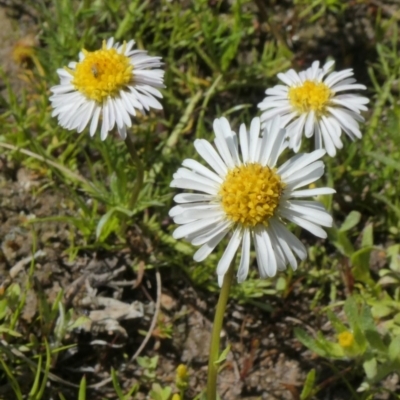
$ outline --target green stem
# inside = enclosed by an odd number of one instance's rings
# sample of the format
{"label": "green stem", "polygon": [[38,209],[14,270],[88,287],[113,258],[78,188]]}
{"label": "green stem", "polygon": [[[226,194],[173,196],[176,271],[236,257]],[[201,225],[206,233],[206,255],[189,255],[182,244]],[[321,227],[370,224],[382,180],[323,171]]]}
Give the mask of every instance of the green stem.
{"label": "green stem", "polygon": [[212,332],[211,341],[208,369],[207,392],[207,400],[216,400],[217,391],[216,387],[217,381],[218,365],[215,364],[219,357],[220,339],[224,315],[234,274],[234,260],[232,262],[226,274],[225,273],[223,284],[220,293],[216,310]]}
{"label": "green stem", "polygon": [[136,172],[137,174],[135,184],[133,188],[132,195],[129,202],[129,210],[132,210],[136,204],[139,195],[143,185],[144,177],[144,168],[142,163],[138,155],[134,145],[129,135],[129,133],[125,139],[125,143],[132,160],[136,168]]}

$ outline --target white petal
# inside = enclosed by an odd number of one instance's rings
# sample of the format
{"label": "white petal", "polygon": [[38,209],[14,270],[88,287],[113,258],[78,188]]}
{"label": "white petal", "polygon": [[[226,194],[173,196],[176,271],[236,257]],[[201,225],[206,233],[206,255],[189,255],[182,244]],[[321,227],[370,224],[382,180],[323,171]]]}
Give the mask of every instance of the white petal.
{"label": "white petal", "polygon": [[194,260],[198,262],[203,261],[214,249],[218,244],[225,236],[227,232],[226,230],[226,232],[222,232],[218,235],[214,237],[208,242],[202,246],[199,250],[197,250],[193,257]]}
{"label": "white petal", "polygon": [[250,261],[250,246],[251,242],[250,233],[249,229],[244,229],[242,241],[242,245],[241,256],[238,270],[237,275],[237,280],[240,284],[241,283],[246,279],[248,274]]}
{"label": "white petal", "polygon": [[109,106],[107,101],[103,102],[102,114],[103,118],[101,129],[101,140],[104,141],[107,137],[109,129],[109,112],[108,108]]}
{"label": "white petal", "polygon": [[286,94],[287,96],[288,91],[288,87],[283,85],[277,85],[272,88],[267,89],[265,93],[268,95],[279,95]]}
{"label": "white petal", "polygon": [[116,117],[117,111],[115,107],[115,104],[112,98],[108,98],[107,100],[108,106],[106,109],[108,109],[109,115],[109,131],[110,131],[114,128],[116,121]]}
{"label": "white petal", "polygon": [[[264,273],[265,271],[266,277],[273,277],[276,275],[277,269],[277,261],[275,252],[272,247],[271,241],[267,230],[264,229],[262,232],[262,237],[265,244],[268,258],[268,262],[266,266],[265,264],[263,269]],[[261,274],[262,277],[265,277],[265,275]]]}
{"label": "white petal", "polygon": [[249,162],[253,163],[257,161],[256,159],[257,149],[258,140],[257,140],[260,134],[260,119],[256,117],[251,122],[250,128],[249,143]]}
{"label": "white petal", "polygon": [[276,235],[284,240],[300,259],[303,260],[307,257],[307,251],[305,247],[301,241],[291,232],[278,220],[273,217],[270,221],[270,225],[273,225],[273,228]]}
{"label": "white petal", "polygon": [[298,264],[296,258],[293,253],[289,245],[286,237],[282,237],[281,233],[282,232],[275,228],[275,224],[280,224],[280,222],[274,222],[270,224],[270,238],[273,243],[276,241],[276,245],[273,247],[280,247],[286,263],[290,264],[293,270],[296,270]]}
{"label": "white petal", "polygon": [[356,137],[361,138],[361,134],[357,123],[350,113],[345,111],[347,110],[334,107],[328,107],[328,111],[335,117],[343,128],[346,128],[356,136]]}
{"label": "white petal", "polygon": [[219,176],[224,177],[228,171],[226,166],[218,154],[212,146],[207,140],[203,139],[198,139],[193,143],[196,149],[199,154],[214,170]]}
{"label": "white petal", "polygon": [[323,175],[324,171],[324,165],[322,161],[317,161],[314,163],[309,165],[301,170],[294,173],[285,180],[286,186],[284,191],[291,191],[303,186],[305,186],[317,180]]}
{"label": "white petal", "polygon": [[204,244],[209,241],[213,238],[218,235],[222,232],[226,232],[230,230],[232,225],[232,222],[228,221],[220,221],[210,230],[207,231],[203,234],[197,236],[190,242],[194,245],[199,246]]}
{"label": "white petal", "polygon": [[318,225],[315,224],[303,218],[294,215],[290,213],[284,213],[283,216],[290,221],[296,224],[305,229],[314,235],[321,238],[325,239],[327,236],[326,232]]}
{"label": "white petal", "polygon": [[314,111],[311,110],[307,115],[307,118],[305,124],[305,137],[308,138],[312,137],[312,136],[314,133],[314,126],[315,116]]}
{"label": "white petal", "polygon": [[226,215],[219,205],[208,205],[203,207],[205,208],[198,207],[186,211],[174,217],[174,222],[177,224],[184,224],[198,220],[203,219],[209,219],[213,218],[217,220],[222,220]]}
{"label": "white petal", "polygon": [[321,128],[325,130],[330,136],[333,143],[336,148],[340,149],[344,146],[340,138],[341,132],[340,126],[334,118],[327,118],[324,115],[320,121]]}
{"label": "white petal", "polygon": [[101,111],[101,107],[100,107],[96,105],[93,116],[91,121],[90,128],[90,136],[94,136],[95,133],[97,129],[99,118]]}
{"label": "white petal", "polygon": [[230,266],[240,244],[242,239],[242,232],[240,228],[236,228],[221,258],[218,263],[217,270],[217,275],[225,275]]}
{"label": "white petal", "polygon": [[294,83],[287,75],[287,73],[279,73],[277,76],[280,80],[288,86],[290,87],[295,84]]}
{"label": "white petal", "polygon": [[285,206],[280,208],[280,213],[285,216],[289,211],[292,215],[296,215],[309,221],[319,225],[327,227],[331,227],[333,222],[332,217],[325,209],[321,203],[315,201],[295,200],[285,202]]}
{"label": "white petal", "polygon": [[287,180],[291,175],[296,173],[304,168],[309,165],[318,160],[326,154],[325,150],[316,150],[310,153],[300,154],[293,157],[286,161],[282,166],[278,168],[277,172],[286,183],[288,183]]}
{"label": "white petal", "polygon": [[204,219],[195,221],[178,227],[173,233],[173,238],[178,239],[185,237],[190,234],[192,234],[201,230],[208,227],[212,227],[215,223],[219,221],[219,219],[217,218],[211,218],[209,219]]}
{"label": "white petal", "polygon": [[194,182],[198,183],[199,185],[203,185],[215,188],[218,191],[220,187],[220,183],[216,181],[205,176],[200,175],[197,173],[192,171],[185,168],[179,168],[177,172],[178,173],[180,178],[192,180]]}
{"label": "white petal", "polygon": [[351,69],[347,69],[339,72],[332,72],[324,81],[325,84],[330,87],[334,86],[339,81],[349,77],[353,76],[353,70]]}
{"label": "white petal", "polygon": [[271,127],[269,131],[265,130],[261,146],[260,160],[259,161],[261,165],[267,165],[271,167],[274,167],[277,159],[282,151],[282,144],[285,138],[285,131],[281,125],[281,120],[279,115],[272,120]]}
{"label": "white petal", "polygon": [[174,187],[182,189],[195,190],[215,196],[217,193],[215,187],[213,187],[205,185],[199,185],[199,183],[190,179],[178,178],[179,179],[175,179],[170,183],[170,187]]}
{"label": "white petal", "polygon": [[[221,209],[221,205],[209,202],[198,202],[196,203],[187,203],[179,204],[171,208],[169,212],[169,216],[175,218],[173,217],[179,216],[188,210],[203,211],[201,210],[213,209],[213,210],[217,209]],[[194,220],[198,219],[202,219],[201,218],[200,214],[197,219],[196,217]]]}
{"label": "white petal", "polygon": [[287,105],[287,106],[273,109],[266,111],[261,115],[260,120],[263,122],[276,116],[277,115],[283,116],[291,112],[292,111],[292,107],[291,105]]}
{"label": "white petal", "polygon": [[[214,142],[218,150],[219,154],[228,168],[231,169],[235,167],[235,164],[233,160],[228,146],[226,142],[224,128],[223,130],[222,117],[221,120],[215,119],[213,126],[216,138]],[[230,126],[229,129],[229,135],[230,133]]]}
{"label": "white petal", "polygon": [[214,196],[201,194],[193,193],[179,193],[181,194],[177,194],[174,198],[175,203],[188,203],[204,201],[210,201],[214,199]]}
{"label": "white petal", "polygon": [[127,136],[127,132],[126,125],[122,125],[124,126],[118,127],[118,132],[120,135],[121,139],[125,140]]}
{"label": "white petal", "polygon": [[209,179],[214,181],[219,184],[223,184],[223,180],[216,174],[201,164],[197,161],[192,159],[187,159],[182,162],[183,166],[187,167]]}
{"label": "white petal", "polygon": [[243,162],[246,163],[249,161],[249,140],[247,130],[245,125],[241,124],[239,132],[241,150]]}
{"label": "white petal", "polygon": [[327,195],[336,193],[336,190],[332,188],[325,187],[323,188],[306,189],[297,191],[292,191],[290,197],[294,198],[309,197],[324,195]]}
{"label": "white petal", "polygon": [[267,276],[266,272],[267,266],[269,261],[266,247],[264,241],[262,237],[262,232],[264,228],[260,229],[256,227],[256,228],[253,233],[253,237],[258,267],[260,274],[261,278]]}
{"label": "white petal", "polygon": [[324,147],[326,150],[328,155],[332,157],[336,156],[336,148],[334,144],[331,136],[328,130],[322,120],[320,122],[319,120],[319,125],[322,135],[324,143]]}
{"label": "white petal", "polygon": [[326,62],[323,67],[323,70],[327,72],[334,66],[335,62],[334,60],[329,60],[331,61]]}

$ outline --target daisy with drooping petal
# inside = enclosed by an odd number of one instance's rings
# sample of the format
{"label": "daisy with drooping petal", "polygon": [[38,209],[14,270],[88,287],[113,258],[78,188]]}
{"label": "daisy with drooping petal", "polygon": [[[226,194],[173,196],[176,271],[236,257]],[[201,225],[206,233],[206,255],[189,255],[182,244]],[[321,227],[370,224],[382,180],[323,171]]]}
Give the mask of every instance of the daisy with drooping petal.
{"label": "daisy with drooping petal", "polygon": [[332,219],[321,203],[313,200],[303,200],[301,198],[334,193],[332,188],[299,189],[321,178],[324,171],[324,164],[319,159],[326,153],[322,148],[308,154],[298,154],[279,167],[276,166],[278,157],[287,145],[281,127],[280,117],[276,117],[272,122],[270,129],[260,136],[260,118],[254,118],[248,132],[245,126],[241,125],[238,137],[224,117],[214,121],[215,149],[207,140],[199,139],[193,143],[199,155],[210,165],[211,169],[192,159],[184,160],[180,169],[174,175],[170,186],[195,191],[195,193],[182,193],[175,196],[174,201],[179,204],[171,209],[169,214],[179,226],[173,233],[174,239],[185,238],[194,245],[201,246],[194,256],[195,261],[203,261],[228,233],[232,233],[229,243],[218,264],[217,271],[220,285],[240,245],[241,255],[237,276],[238,281],[243,283],[249,272],[251,243],[254,244],[260,277],[273,277],[278,270],[284,270],[289,263],[294,270],[298,265],[296,257],[302,260],[306,258],[307,252],[305,246],[283,223],[283,219],[293,222],[320,238],[326,238],[326,233],[320,226],[328,227],[332,226]]}
{"label": "daisy with drooping petal", "polygon": [[103,41],[102,49],[91,52],[84,50],[79,54],[79,62],[72,62],[65,68],[57,70],[60,80],[60,84],[51,88],[53,94],[50,98],[54,110],[51,116],[57,116],[60,125],[67,129],[81,131],[90,123],[90,136],[94,135],[100,122],[101,125],[101,139],[105,140],[109,132],[116,126],[121,137],[126,139],[126,129],[132,125],[131,116],[136,116],[136,111],[147,112],[150,108],[163,109],[156,97],[163,97],[158,89],[164,87],[163,82],[164,70],[158,69],[162,64],[159,57],[148,56],[146,51],[140,50],[132,50],[134,40],[122,44],[114,43],[114,38]]}
{"label": "daisy with drooping petal", "polygon": [[307,70],[297,73],[292,69],[284,73],[279,73],[278,78],[286,85],[278,85],[266,91],[267,96],[258,106],[263,112],[261,116],[262,123],[267,126],[276,115],[280,115],[282,124],[286,128],[289,141],[289,147],[298,152],[301,144],[302,136],[309,138],[315,135],[315,145],[317,149],[324,148],[331,157],[335,156],[336,150],[344,147],[340,137],[343,130],[352,140],[361,137],[358,122],[365,121],[359,112],[368,110],[365,105],[369,102],[368,98],[356,94],[346,93],[351,90],[366,89],[364,85],[355,83],[352,69],[329,73],[335,62],[330,60],[321,69],[317,60]]}

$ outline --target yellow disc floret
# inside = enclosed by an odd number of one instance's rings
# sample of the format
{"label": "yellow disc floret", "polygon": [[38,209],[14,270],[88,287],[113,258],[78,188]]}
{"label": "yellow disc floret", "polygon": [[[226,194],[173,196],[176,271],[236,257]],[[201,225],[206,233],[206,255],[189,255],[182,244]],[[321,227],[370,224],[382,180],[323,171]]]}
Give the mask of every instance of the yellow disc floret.
{"label": "yellow disc floret", "polygon": [[284,188],[284,184],[275,170],[257,163],[241,165],[229,171],[220,189],[221,202],[227,218],[246,227],[255,227],[258,223],[268,227],[268,221],[274,214],[279,203],[280,197]]}
{"label": "yellow disc floret", "polygon": [[301,87],[299,86],[290,88],[288,92],[289,102],[299,114],[307,113],[313,110],[318,117],[326,113],[326,108],[332,95],[330,88],[322,82],[315,82],[306,80]]}
{"label": "yellow disc floret", "polygon": [[84,94],[87,98],[101,103],[103,99],[109,96],[115,97],[131,80],[133,67],[128,56],[124,56],[125,47],[119,52],[114,48],[107,48],[106,44],[104,41],[101,49],[93,52],[83,51],[85,56],[83,60],[77,64],[75,70],[67,69],[73,76],[72,83],[77,90]]}

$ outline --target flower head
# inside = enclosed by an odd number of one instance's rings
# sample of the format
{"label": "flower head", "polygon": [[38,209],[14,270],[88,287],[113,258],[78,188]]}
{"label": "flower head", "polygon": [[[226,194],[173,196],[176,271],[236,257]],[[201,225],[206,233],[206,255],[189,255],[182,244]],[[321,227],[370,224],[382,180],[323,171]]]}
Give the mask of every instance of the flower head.
{"label": "flower head", "polygon": [[104,42],[101,49],[91,52],[84,50],[79,54],[79,62],[70,62],[68,68],[58,69],[57,72],[60,78],[60,84],[51,88],[53,94],[50,98],[54,110],[52,115],[58,117],[59,124],[67,129],[81,132],[88,124],[90,120],[90,135],[94,136],[101,118],[101,139],[104,140],[116,124],[120,135],[124,140],[126,136],[126,128],[132,125],[131,116],[135,116],[137,110],[143,112],[151,108],[163,109],[156,97],[163,97],[158,89],[164,87],[163,82],[164,71],[160,69],[153,69],[161,66],[160,57],[154,57],[148,56],[146,51],[140,50],[132,50],[134,40],[122,44],[114,43],[115,39],[111,38]]}
{"label": "flower head", "polygon": [[249,272],[251,241],[254,245],[258,266],[261,277],[273,277],[278,270],[284,270],[289,263],[293,269],[297,268],[296,256],[302,260],[307,254],[305,247],[297,237],[288,230],[282,219],[293,222],[321,238],[326,238],[326,233],[320,226],[331,227],[332,219],[321,203],[311,200],[297,200],[300,198],[334,193],[334,189],[328,188],[299,189],[315,181],[324,173],[324,163],[318,160],[326,153],[322,149],[306,154],[298,154],[277,168],[277,159],[286,146],[285,136],[280,126],[280,118],[276,117],[272,122],[270,129],[260,136],[260,118],[254,118],[248,132],[245,126],[241,125],[238,137],[225,118],[214,120],[215,148],[206,140],[200,138],[193,143],[200,156],[210,165],[211,169],[192,159],[184,160],[181,168],[175,173],[170,186],[195,191],[195,193],[182,193],[175,196],[174,201],[179,204],[170,210],[170,215],[179,226],[173,233],[174,239],[185,238],[195,245],[201,246],[194,256],[195,261],[203,261],[228,233],[232,233],[229,243],[218,264],[217,271],[220,284],[241,243],[241,255],[237,276],[238,281],[243,283]]}
{"label": "flower head", "polygon": [[315,148],[325,148],[328,154],[333,157],[336,153],[336,149],[340,149],[344,146],[340,138],[342,130],[353,140],[361,137],[358,122],[365,121],[359,112],[368,110],[365,105],[370,100],[356,94],[341,93],[359,89],[367,89],[364,85],[355,83],[352,69],[329,73],[335,62],[330,60],[321,69],[317,60],[307,70],[297,73],[292,69],[284,73],[279,73],[278,78],[286,85],[278,85],[266,91],[267,96],[258,106],[263,112],[261,116],[262,123],[268,126],[276,115],[281,115],[282,126],[286,126],[289,145],[295,152],[299,151],[303,134],[308,138],[315,136]]}
{"label": "flower head", "polygon": [[344,348],[350,348],[354,343],[354,335],[349,331],[345,331],[338,334],[338,341],[340,346]]}
{"label": "flower head", "polygon": [[187,365],[181,364],[177,367],[176,371],[176,375],[175,382],[178,389],[183,390],[187,389],[189,377]]}

